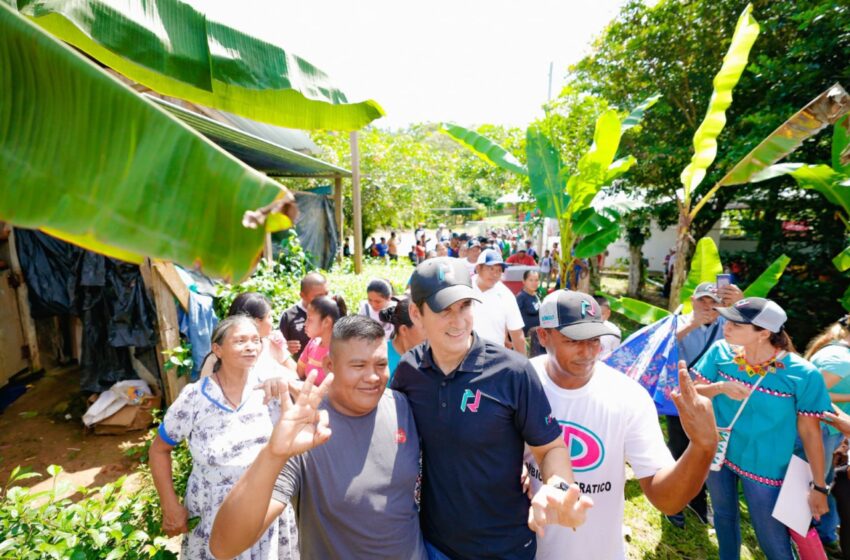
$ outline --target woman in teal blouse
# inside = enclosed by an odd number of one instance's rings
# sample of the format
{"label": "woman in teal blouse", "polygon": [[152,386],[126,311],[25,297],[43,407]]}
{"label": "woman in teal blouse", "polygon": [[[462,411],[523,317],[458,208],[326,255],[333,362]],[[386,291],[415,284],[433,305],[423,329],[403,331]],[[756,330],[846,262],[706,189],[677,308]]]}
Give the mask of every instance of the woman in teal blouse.
{"label": "woman in teal blouse", "polygon": [[809,504],[816,518],[828,511],[824,473],[824,455],[819,420],[831,407],[823,378],[815,367],[795,353],[784,326],[787,315],[775,302],[761,298],[746,298],[729,307],[716,309],[727,321],[724,330],[725,339],[715,343],[693,369],[698,391],[712,399],[718,427],[725,428],[731,425],[745,399],[749,398],[732,428],[725,459],[720,470],[710,472],[707,484],[713,507],[721,560],[738,560],[741,541],[737,486],[740,482],[757,539],[768,560],[793,560],[793,555],[788,530],[783,524],[772,517],[772,512],[799,433],[810,463],[814,484],[809,496]]}

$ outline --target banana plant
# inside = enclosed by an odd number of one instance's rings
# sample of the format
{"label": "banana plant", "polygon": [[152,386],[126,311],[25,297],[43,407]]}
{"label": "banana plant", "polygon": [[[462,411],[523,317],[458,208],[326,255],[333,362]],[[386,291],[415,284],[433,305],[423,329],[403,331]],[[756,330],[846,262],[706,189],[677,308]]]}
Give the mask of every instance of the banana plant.
{"label": "banana plant", "polygon": [[[692,307],[690,298],[698,285],[704,282],[715,282],[718,274],[722,273],[723,268],[717,247],[712,238],[706,237],[699,240],[696,246],[686,282],[682,289],[682,313],[689,313]],[[612,311],[617,312],[641,324],[648,325],[670,315],[670,311],[636,299],[625,297],[618,298],[605,294],[601,294],[610,302]],[[790,261],[789,257],[783,254],[772,262],[743,292],[744,297],[766,297],[778,282]]]}
{"label": "banana plant", "polygon": [[[754,176],[750,181],[757,182],[789,174],[800,187],[819,192],[831,202],[842,209],[838,214],[850,235],[850,115],[845,115],[833,127],[831,166],[823,164],[784,163],[770,166]],[[833,258],[833,265],[842,272],[850,269],[850,245]],[[850,311],[850,287],[842,299],[843,306]]]}
{"label": "banana plant", "polygon": [[[705,177],[708,168],[715,159],[717,148],[717,139],[726,123],[726,111],[732,102],[732,93],[747,63],[750,51],[759,33],[759,24],[752,16],[752,5],[748,5],[739,17],[731,43],[720,70],[713,81],[714,88],[706,115],[694,136],[694,155],[691,162],[682,173],[683,197],[677,199],[679,218],[675,250],[678,259],[684,260],[690,247],[690,226],[704,205],[709,202],[720,188],[750,182],[754,175],[782,159],[795,150],[806,140],[837,120],[850,110],[850,98],[839,84],[835,84],[817,97],[780,126],[744,157],[694,204],[695,191]],[[682,300],[682,287],[685,282],[685,267],[674,267],[674,275],[671,287],[670,310],[675,309]]]}
{"label": "banana plant", "polygon": [[[275,203],[295,200],[282,185],[251,169],[146,100],[72,48],[56,39],[0,2],[0,170],[0,219],[19,227],[37,229],[96,252],[139,264],[145,256],[178,262],[187,268],[200,267],[210,276],[238,280],[247,275],[260,257],[265,231],[242,226],[243,219]],[[274,214],[264,223],[267,231],[288,225],[284,216]]]}
{"label": "banana plant", "polygon": [[159,93],[275,125],[301,129],[356,130],[384,115],[383,109],[373,99],[352,104],[320,69],[277,44],[257,38],[209,17],[197,7],[204,3],[171,0],[0,0],[54,36],[68,43],[122,75]]}
{"label": "banana plant", "polygon": [[631,155],[615,160],[623,133],[638,124],[647,110],[660,98],[657,94],[642,102],[623,121],[615,110],[608,110],[596,120],[593,145],[580,159],[575,172],[571,174],[562,162],[557,149],[539,127],[533,125],[527,129],[526,156],[527,166],[523,166],[514,155],[493,141],[472,130],[452,124],[444,124],[442,130],[486,161],[518,175],[526,177],[538,208],[543,216],[558,220],[560,231],[560,243],[562,250],[560,277],[565,278],[571,264],[569,257],[574,251],[575,257],[584,258],[599,254],[619,237],[621,219],[627,213],[637,207],[639,203],[623,203],[593,206],[594,201],[602,188],[611,184],[626,173],[636,161]]}

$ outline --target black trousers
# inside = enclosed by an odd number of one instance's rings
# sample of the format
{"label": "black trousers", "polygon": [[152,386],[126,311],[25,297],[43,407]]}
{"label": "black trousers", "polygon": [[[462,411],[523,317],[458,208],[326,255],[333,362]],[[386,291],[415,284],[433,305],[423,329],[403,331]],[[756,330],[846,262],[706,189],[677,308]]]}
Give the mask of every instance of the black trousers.
{"label": "black trousers", "polygon": [[[678,460],[684,453],[690,442],[682,426],[678,416],[670,416],[666,416],[668,433],[668,447],[675,460]],[[705,484],[698,494],[690,502],[691,507],[704,518],[707,517],[707,496]]]}

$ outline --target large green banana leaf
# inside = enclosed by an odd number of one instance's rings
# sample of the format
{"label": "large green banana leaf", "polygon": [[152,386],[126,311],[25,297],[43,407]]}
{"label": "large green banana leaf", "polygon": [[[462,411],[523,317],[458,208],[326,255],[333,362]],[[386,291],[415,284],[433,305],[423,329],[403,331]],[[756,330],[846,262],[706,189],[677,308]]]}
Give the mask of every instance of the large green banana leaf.
{"label": "large green banana leaf", "polygon": [[766,297],[779,280],[790,261],[789,257],[783,254],[779,257],[748,286],[743,292],[744,297]]}
{"label": "large green banana leaf", "polygon": [[264,232],[244,228],[241,223],[244,212],[264,206],[287,193],[279,184],[245,166],[144,99],[84,57],[0,3],[0,205],[0,219],[21,227],[40,229],[95,251],[136,263],[146,256],[172,260],[188,267],[200,266],[207,274],[238,280],[248,274],[260,255]]}
{"label": "large green banana leaf", "polygon": [[616,298],[606,294],[602,294],[608,301],[611,307],[612,311],[619,313],[643,325],[649,325],[665,318],[670,315],[669,311],[645,302],[631,298],[626,297]]}
{"label": "large green banana leaf", "polygon": [[838,172],[826,165],[811,165],[796,163],[785,163],[771,166],[753,176],[751,182],[758,182],[784,175],[791,175],[800,187],[817,191],[824,195],[830,202],[841,207],[846,213],[850,214],[850,189],[842,183],[850,179],[850,175],[845,175]]}
{"label": "large green banana leaf", "polygon": [[729,48],[722,65],[713,82],[714,88],[706,115],[693,137],[694,153],[691,161],[681,174],[681,178],[684,188],[684,207],[690,207],[691,195],[704,178],[707,169],[715,159],[717,150],[717,138],[726,124],[726,112],[732,101],[732,92],[746,66],[751,48],[759,34],[759,25],[752,16],[752,5],[748,5],[740,16]]}
{"label": "large green banana leaf", "polygon": [[833,258],[832,261],[834,265],[838,270],[843,272],[850,269],[850,247],[846,247],[844,250]]}
{"label": "large green banana leaf", "polygon": [[532,126],[527,129],[527,140],[526,147],[530,185],[532,193],[542,214],[546,217],[560,219],[567,209],[570,203],[570,197],[565,192],[565,180],[561,172],[562,166],[559,155],[547,137],[536,126]]}
{"label": "large green banana leaf", "polygon": [[690,298],[694,291],[697,285],[703,282],[715,282],[717,275],[722,273],[723,269],[717,247],[713,239],[705,237],[700,239],[696,245],[689,273],[680,293],[680,302],[685,304],[685,312],[688,312],[690,308]]}
{"label": "large green banana leaf", "polygon": [[657,101],[661,98],[661,94],[654,94],[635,107],[621,124],[621,132],[624,133],[631,128],[638,125],[642,120],[647,110],[657,103]]}
{"label": "large green banana leaf", "polygon": [[575,256],[579,258],[588,258],[604,252],[610,244],[616,242],[620,235],[620,228],[618,222],[609,222],[607,224],[595,232],[584,237],[575,247]]}
{"label": "large green banana leaf", "polygon": [[580,158],[577,168],[577,172],[568,179],[567,190],[573,202],[573,212],[589,207],[593,199],[611,177],[615,178],[625,173],[635,160],[626,158],[617,162],[613,170],[611,168],[618,149],[622,133],[621,123],[616,111],[608,110],[597,119],[594,132],[594,141],[590,149]]}
{"label": "large green banana leaf", "polygon": [[506,170],[524,176],[529,174],[527,170],[509,151],[490,139],[472,130],[450,123],[443,123],[441,130],[469,149],[485,161]]}
{"label": "large green banana leaf", "polygon": [[[745,156],[719,181],[718,186],[730,186],[750,182],[758,173],[779,161],[794,151],[807,139],[815,135],[830,124],[835,122],[850,109],[850,97],[840,84],[835,84],[817,97],[776,129],[755,148]],[[847,138],[840,131],[835,130],[833,140],[833,161],[835,162],[835,149]],[[847,124],[846,117],[843,123],[846,128]]]}
{"label": "large green banana leaf", "polygon": [[[313,65],[278,46],[258,39],[221,23],[208,20],[204,14],[180,0],[17,0],[17,7],[21,13],[55,36],[71,44],[123,75],[160,93],[276,125],[302,129],[355,130],[384,115],[383,109],[373,100],[349,104],[343,93],[331,84],[327,76]],[[0,0],[14,6],[15,0]]]}

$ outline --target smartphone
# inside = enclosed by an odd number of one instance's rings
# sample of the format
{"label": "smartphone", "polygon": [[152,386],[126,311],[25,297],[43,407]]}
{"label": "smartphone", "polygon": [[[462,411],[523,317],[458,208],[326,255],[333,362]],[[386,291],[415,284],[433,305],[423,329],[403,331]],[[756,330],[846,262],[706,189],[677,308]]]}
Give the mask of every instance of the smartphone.
{"label": "smartphone", "polygon": [[716,287],[718,290],[723,287],[731,285],[731,274],[718,274],[716,277]]}

